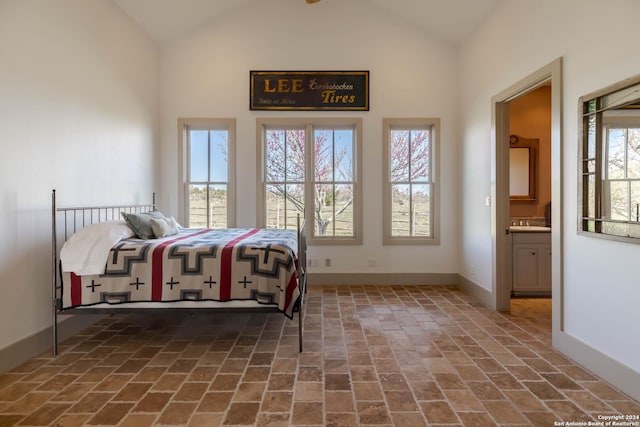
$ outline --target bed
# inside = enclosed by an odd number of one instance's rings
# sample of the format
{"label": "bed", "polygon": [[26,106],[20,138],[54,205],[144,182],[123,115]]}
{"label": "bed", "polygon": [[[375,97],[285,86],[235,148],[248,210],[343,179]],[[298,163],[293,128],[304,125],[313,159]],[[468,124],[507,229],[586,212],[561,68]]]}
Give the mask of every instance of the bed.
{"label": "bed", "polygon": [[297,230],[246,228],[212,229],[181,228],[175,221],[156,210],[155,193],[151,204],[73,207],[56,206],[56,190],[52,191],[52,237],[53,355],[58,353],[58,316],[62,314],[107,314],[174,311],[214,310],[224,312],[280,312],[292,321],[297,314],[299,349],[302,353],[304,308],[303,303],[306,288],[306,242],[303,222],[298,217]]}

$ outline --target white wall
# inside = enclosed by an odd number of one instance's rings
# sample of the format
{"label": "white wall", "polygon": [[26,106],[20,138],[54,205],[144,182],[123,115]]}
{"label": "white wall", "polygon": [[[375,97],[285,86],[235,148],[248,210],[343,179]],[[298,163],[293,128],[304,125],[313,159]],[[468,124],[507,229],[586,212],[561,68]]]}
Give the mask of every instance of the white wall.
{"label": "white wall", "polygon": [[[466,43],[460,53],[460,82],[462,90],[460,100],[462,111],[461,182],[462,186],[461,211],[479,214],[462,216],[460,274],[488,290],[492,289],[491,261],[490,209],[483,209],[484,197],[491,192],[491,97],[559,57],[563,57],[562,201],[564,276],[564,333],[577,343],[585,344],[592,353],[607,356],[636,372],[640,371],[640,337],[637,317],[640,292],[637,264],[640,254],[640,246],[577,236],[577,181],[578,97],[623,79],[640,73],[640,56],[633,53],[637,51],[637,19],[640,15],[640,3],[634,0],[614,0],[606,3],[596,0],[521,0],[516,2],[504,2],[483,28]],[[587,367],[597,372],[601,367],[593,364]]]}
{"label": "white wall", "polygon": [[[362,247],[311,247],[310,258],[332,258],[332,267],[315,270],[320,272],[345,273],[370,272],[455,273],[457,269],[456,251],[457,239],[456,217],[457,167],[456,65],[454,48],[428,37],[422,32],[399,21],[366,1],[324,1],[310,7],[302,1],[270,0],[240,7],[200,30],[164,46],[162,54],[162,204],[176,210],[170,213],[176,215],[178,207],[178,154],[177,117],[234,117],[237,121],[237,156],[238,226],[254,226],[256,222],[256,118],[271,116],[363,117],[364,207],[364,237]],[[382,121],[383,117],[440,117],[442,125],[440,162],[441,206],[441,245],[427,247],[382,247]],[[257,112],[249,110],[249,70],[370,70],[370,111],[362,113],[345,112]],[[369,257],[377,258],[378,267],[370,269],[367,265]]]}
{"label": "white wall", "polygon": [[51,325],[51,189],[58,189],[58,203],[81,205],[122,201],[147,202],[154,188],[154,144],[157,137],[159,52],[155,44],[135,26],[110,0],[28,0],[0,0],[0,221],[3,231],[0,241],[0,350]]}

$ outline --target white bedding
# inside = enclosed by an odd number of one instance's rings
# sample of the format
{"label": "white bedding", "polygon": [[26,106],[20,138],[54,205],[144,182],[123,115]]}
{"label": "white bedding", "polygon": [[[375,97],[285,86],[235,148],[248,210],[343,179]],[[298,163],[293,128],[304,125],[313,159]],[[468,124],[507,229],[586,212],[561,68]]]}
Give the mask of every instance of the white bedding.
{"label": "white bedding", "polygon": [[70,239],[66,241],[60,253],[60,259],[63,272],[72,272],[78,275],[87,275],[104,274],[107,260],[111,249],[115,244],[122,240],[134,236],[134,233],[124,220],[114,220],[93,224],[86,227],[75,233]]}

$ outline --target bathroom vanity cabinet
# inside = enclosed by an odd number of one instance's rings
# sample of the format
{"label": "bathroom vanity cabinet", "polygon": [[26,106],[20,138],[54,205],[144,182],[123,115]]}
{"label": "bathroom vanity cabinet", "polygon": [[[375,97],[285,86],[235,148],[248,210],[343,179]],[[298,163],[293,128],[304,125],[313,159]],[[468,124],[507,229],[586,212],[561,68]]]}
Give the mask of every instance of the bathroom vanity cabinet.
{"label": "bathroom vanity cabinet", "polygon": [[512,271],[512,296],[537,295],[551,295],[551,232],[528,232],[524,231],[516,232],[512,232],[512,260],[513,264]]}

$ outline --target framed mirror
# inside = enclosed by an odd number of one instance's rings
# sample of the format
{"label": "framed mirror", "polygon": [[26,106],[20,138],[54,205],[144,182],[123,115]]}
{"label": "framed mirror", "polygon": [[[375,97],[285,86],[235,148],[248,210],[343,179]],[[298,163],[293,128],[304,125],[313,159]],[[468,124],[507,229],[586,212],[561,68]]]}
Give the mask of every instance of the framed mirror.
{"label": "framed mirror", "polygon": [[615,240],[640,243],[640,76],[635,76],[580,98],[579,103],[580,124],[581,128],[579,148],[579,234],[602,237]]}
{"label": "framed mirror", "polygon": [[525,138],[515,135],[510,135],[509,165],[510,200],[536,200],[537,159],[539,144],[539,139],[531,138]]}

